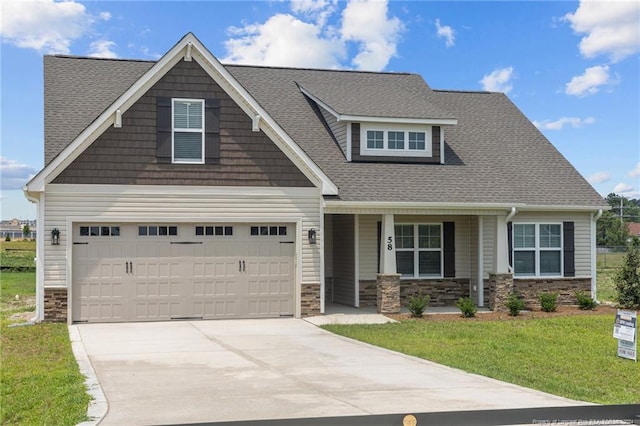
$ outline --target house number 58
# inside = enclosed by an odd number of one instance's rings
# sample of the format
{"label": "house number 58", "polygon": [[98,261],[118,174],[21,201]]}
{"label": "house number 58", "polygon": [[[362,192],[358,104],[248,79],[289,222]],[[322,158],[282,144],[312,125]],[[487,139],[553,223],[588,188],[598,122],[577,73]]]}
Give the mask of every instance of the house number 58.
{"label": "house number 58", "polygon": [[387,250],[391,251],[392,249],[393,251],[393,238],[392,236],[388,236],[387,243]]}

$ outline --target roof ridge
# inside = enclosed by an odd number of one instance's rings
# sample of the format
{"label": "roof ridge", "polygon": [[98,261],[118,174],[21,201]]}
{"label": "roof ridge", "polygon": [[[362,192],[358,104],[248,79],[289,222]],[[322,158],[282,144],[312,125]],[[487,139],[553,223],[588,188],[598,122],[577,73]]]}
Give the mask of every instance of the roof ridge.
{"label": "roof ridge", "polygon": [[342,69],[317,68],[307,67],[297,67],[277,66],[259,65],[239,64],[221,63],[225,67],[237,67],[250,68],[273,69],[291,70],[310,71],[335,72],[351,73],[374,74],[397,75],[420,75],[412,72],[384,71],[374,71],[362,70]]}
{"label": "roof ridge", "polygon": [[155,63],[158,61],[156,60],[132,59],[128,58],[113,58],[95,57],[78,55],[58,54],[54,54],[52,55],[43,55],[46,57],[50,57],[68,59],[96,60],[103,61],[111,61],[132,62],[136,62]]}
{"label": "roof ridge", "polygon": [[443,89],[432,89],[433,92],[452,93],[463,93],[484,94],[491,94],[502,93],[500,92],[487,91],[477,90],[463,90]]}

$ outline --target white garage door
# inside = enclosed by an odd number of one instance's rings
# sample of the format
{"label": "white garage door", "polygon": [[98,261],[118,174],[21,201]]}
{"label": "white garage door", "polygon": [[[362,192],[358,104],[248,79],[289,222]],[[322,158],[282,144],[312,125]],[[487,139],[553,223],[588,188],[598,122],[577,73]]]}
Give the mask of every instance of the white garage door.
{"label": "white garage door", "polygon": [[218,318],[251,318],[289,316],[294,315],[294,226],[285,224],[79,224],[74,227],[72,310],[73,321],[104,322],[133,321],[150,321],[193,318],[211,319]]}

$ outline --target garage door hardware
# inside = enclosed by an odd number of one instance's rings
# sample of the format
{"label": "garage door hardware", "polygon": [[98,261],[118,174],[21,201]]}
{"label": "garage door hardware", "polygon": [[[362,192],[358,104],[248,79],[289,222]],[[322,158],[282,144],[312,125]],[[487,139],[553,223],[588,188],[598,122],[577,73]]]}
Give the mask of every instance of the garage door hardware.
{"label": "garage door hardware", "polygon": [[245,265],[245,261],[239,261],[239,272],[245,272],[246,270]]}
{"label": "garage door hardware", "polygon": [[133,274],[133,267],[132,262],[125,262],[126,268],[126,273],[129,274]]}
{"label": "garage door hardware", "polygon": [[73,242],[74,245],[88,245],[88,242]]}
{"label": "garage door hardware", "polygon": [[202,244],[202,242],[191,242],[187,241],[183,242],[177,242],[173,241],[169,243],[172,244]]}
{"label": "garage door hardware", "polygon": [[294,241],[280,241],[280,244],[294,244]]}

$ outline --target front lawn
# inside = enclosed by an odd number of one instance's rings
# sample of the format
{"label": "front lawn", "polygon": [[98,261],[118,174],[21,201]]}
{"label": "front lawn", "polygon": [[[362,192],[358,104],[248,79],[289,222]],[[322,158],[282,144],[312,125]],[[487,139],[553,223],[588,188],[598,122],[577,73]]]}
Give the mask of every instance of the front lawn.
{"label": "front lawn", "polygon": [[[9,318],[14,314],[35,309],[35,272],[3,272],[0,276],[1,309],[0,316],[0,366],[1,370],[0,385],[0,425],[34,425],[39,424],[62,425],[74,425],[86,419],[87,408],[90,398],[85,391],[84,378],[80,373],[72,351],[66,324],[54,324],[48,323],[15,327],[8,326],[16,321]],[[34,314],[30,313],[25,316],[30,319]]]}
{"label": "front lawn", "polygon": [[475,319],[437,321],[433,319],[405,320],[395,324],[371,325],[328,325],[323,327],[332,332],[396,351],[430,360],[466,371],[573,399],[604,404],[619,404],[640,403],[640,365],[630,360],[618,358],[616,354],[617,342],[612,336],[615,315],[609,313],[596,315],[560,316],[549,318],[508,318],[484,321]]}

